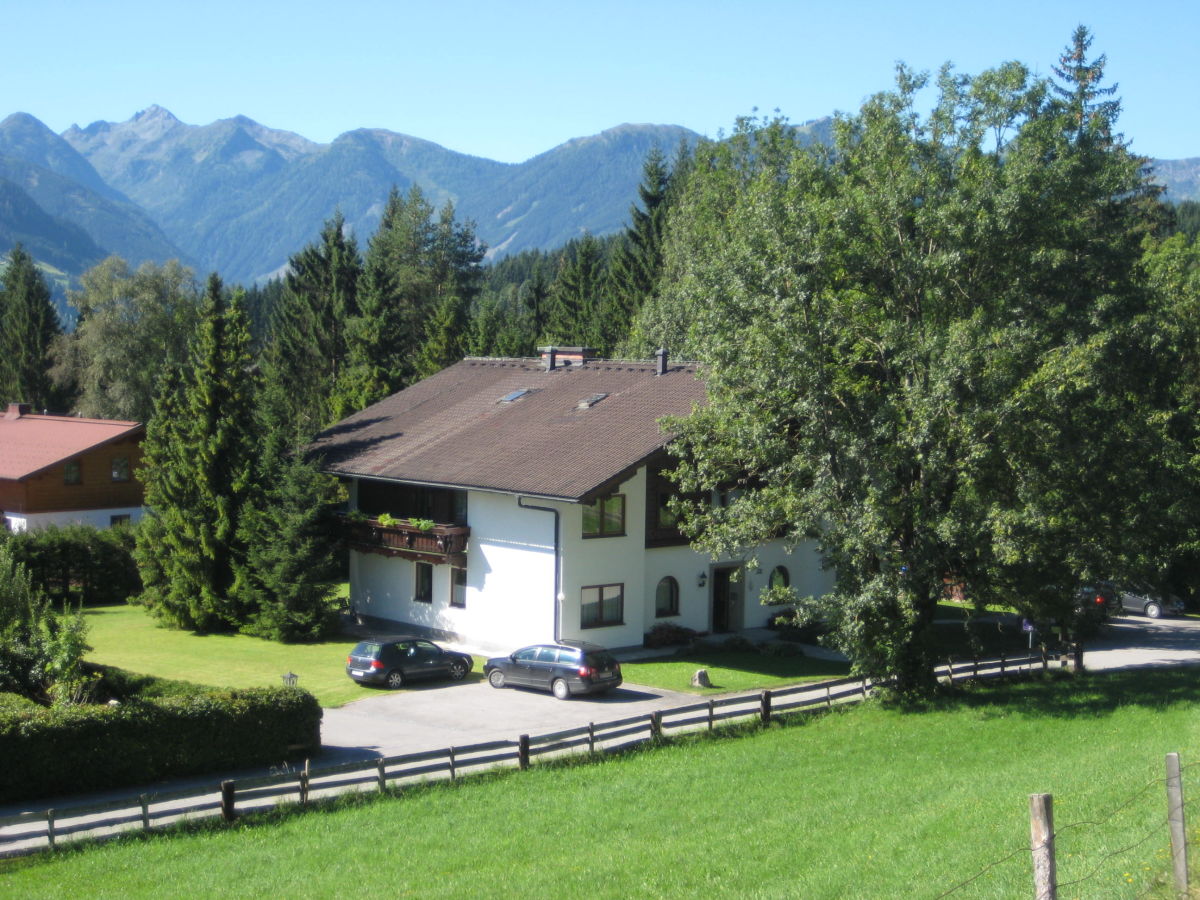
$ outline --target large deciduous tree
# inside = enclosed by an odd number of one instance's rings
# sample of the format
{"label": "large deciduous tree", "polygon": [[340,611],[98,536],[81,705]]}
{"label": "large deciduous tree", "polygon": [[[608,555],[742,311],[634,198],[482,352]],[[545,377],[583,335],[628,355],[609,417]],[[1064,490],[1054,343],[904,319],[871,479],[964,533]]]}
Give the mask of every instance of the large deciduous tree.
{"label": "large deciduous tree", "polygon": [[80,289],[68,295],[79,314],[76,329],[56,342],[54,378],[63,387],[74,387],[77,393],[74,411],[86,416],[147,422],[152,414],[155,396],[166,368],[182,364],[196,324],[202,293],[192,271],[173,260],[161,265],[146,261],[133,272],[120,257],[111,257],[83,274]]}
{"label": "large deciduous tree", "polygon": [[731,141],[704,147],[673,217],[661,300],[648,305],[637,327],[643,342],[664,343],[703,360],[711,404],[679,425],[680,485],[686,492],[735,487],[725,508],[691,504],[684,521],[700,546],[716,553],[743,554],[779,534],[795,544],[813,538],[835,577],[835,590],[823,600],[798,598],[807,611],[831,618],[836,640],[865,675],[894,678],[902,690],[921,690],[931,681],[930,627],[948,575],[964,582],[976,601],[1011,601],[1031,615],[1067,617],[1080,579],[1117,574],[1154,537],[1153,500],[1161,486],[1163,430],[1139,387],[1148,376],[1153,315],[1137,273],[1143,166],[1114,136],[1111,106],[1090,104],[1100,79],[1089,76],[1082,117],[1077,93],[1063,99],[1016,63],[970,78],[941,71],[937,106],[925,117],[915,107],[927,79],[900,67],[895,90],[872,97],[857,114],[838,119],[833,147],[805,149],[784,122],[743,122]]}

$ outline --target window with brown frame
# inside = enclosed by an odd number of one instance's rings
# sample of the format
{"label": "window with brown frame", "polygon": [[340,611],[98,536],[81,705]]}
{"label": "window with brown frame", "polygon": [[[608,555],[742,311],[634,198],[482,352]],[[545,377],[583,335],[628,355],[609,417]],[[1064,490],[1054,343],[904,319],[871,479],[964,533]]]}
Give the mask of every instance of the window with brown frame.
{"label": "window with brown frame", "polygon": [[656,617],[662,617],[675,616],[679,614],[679,585],[675,577],[667,576],[659,581],[656,590]]}
{"label": "window with brown frame", "polygon": [[80,460],[72,460],[64,463],[64,485],[78,485],[82,484],[82,472]]}
{"label": "window with brown frame", "polygon": [[625,496],[621,494],[615,494],[600,498],[583,507],[583,523],[582,534],[584,538],[621,536],[625,535]]}
{"label": "window with brown frame", "polygon": [[593,585],[582,588],[581,621],[581,628],[593,628],[623,625],[623,584]]}
{"label": "window with brown frame", "polygon": [[111,459],[111,480],[114,482],[128,482],[130,479],[130,464],[128,456],[118,456]]}

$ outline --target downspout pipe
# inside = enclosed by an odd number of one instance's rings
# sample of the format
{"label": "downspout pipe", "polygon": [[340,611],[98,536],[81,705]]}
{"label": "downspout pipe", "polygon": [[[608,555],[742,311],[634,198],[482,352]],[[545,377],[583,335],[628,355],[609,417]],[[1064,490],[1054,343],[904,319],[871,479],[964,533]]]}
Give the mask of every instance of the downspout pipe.
{"label": "downspout pipe", "polygon": [[556,643],[560,638],[560,608],[561,554],[560,527],[560,511],[556,508],[524,503],[525,496],[518,496],[517,501],[520,508],[530,510],[542,511],[552,513],[554,517],[554,571],[552,604],[553,610],[553,638]]}

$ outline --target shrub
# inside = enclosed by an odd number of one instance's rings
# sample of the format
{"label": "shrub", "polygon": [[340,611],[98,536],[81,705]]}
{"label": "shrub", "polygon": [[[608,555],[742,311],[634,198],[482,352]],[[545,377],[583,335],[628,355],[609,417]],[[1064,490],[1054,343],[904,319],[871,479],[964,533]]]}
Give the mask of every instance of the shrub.
{"label": "shrub", "polygon": [[648,648],[658,648],[667,646],[688,644],[699,634],[694,630],[677,624],[664,622],[656,624],[644,635],[644,646]]}
{"label": "shrub", "polygon": [[121,603],[141,592],[142,585],[133,556],[135,530],[130,527],[102,529],[81,525],[51,526],[13,535],[10,544],[14,559],[25,566],[35,587],[57,602],[91,605]]}
{"label": "shrub", "polygon": [[312,695],[302,689],[281,687],[228,691],[211,691],[147,700],[136,699],[112,705],[0,710],[0,758],[7,762],[0,770],[0,802],[134,785],[170,777],[223,771],[277,762],[319,749],[321,709]]}
{"label": "shrub", "polygon": [[795,643],[790,643],[782,641],[770,641],[762,646],[762,651],[765,655],[777,657],[795,657],[804,656],[803,650]]}

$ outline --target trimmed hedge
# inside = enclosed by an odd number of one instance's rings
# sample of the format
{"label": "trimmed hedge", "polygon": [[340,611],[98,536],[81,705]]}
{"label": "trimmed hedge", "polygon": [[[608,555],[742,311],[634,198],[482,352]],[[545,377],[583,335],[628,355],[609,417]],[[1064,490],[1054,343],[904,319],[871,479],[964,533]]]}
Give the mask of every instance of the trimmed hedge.
{"label": "trimmed hedge", "polygon": [[34,584],[58,604],[65,602],[93,605],[121,603],[141,592],[142,584],[132,553],[135,540],[135,529],[128,526],[103,529],[80,525],[46,527],[14,534],[9,538],[15,559],[25,565]]}
{"label": "trimmed hedge", "polygon": [[84,705],[32,710],[0,710],[0,802],[5,802],[143,784],[171,777],[211,773],[276,763],[319,751],[321,710],[314,696],[299,688],[280,687],[208,692],[99,706]]}

